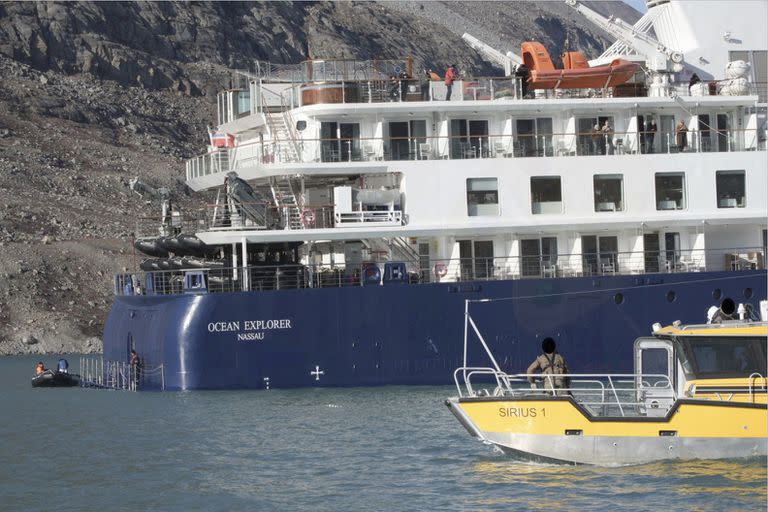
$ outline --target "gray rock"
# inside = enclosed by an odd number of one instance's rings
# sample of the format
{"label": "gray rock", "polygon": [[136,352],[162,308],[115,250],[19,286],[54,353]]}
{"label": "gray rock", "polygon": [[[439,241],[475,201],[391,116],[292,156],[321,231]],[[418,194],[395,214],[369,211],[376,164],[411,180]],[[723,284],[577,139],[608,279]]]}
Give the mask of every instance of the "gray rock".
{"label": "gray rock", "polygon": [[39,341],[36,337],[31,334],[24,337],[23,342],[27,345],[34,345],[38,343]]}

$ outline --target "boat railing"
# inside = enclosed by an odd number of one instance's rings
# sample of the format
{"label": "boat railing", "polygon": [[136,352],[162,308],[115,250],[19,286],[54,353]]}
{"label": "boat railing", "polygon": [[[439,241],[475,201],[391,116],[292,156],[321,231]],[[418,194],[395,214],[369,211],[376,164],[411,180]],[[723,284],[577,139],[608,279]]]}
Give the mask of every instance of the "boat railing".
{"label": "boat railing", "polygon": [[81,356],[79,364],[80,386],[90,388],[136,391],[142,389],[165,390],[164,364],[151,367],[143,367],[137,368],[126,361],[105,360],[102,356]]}
{"label": "boat railing", "polygon": [[[664,274],[682,272],[747,270],[764,268],[762,248],[730,248],[726,249],[696,249],[688,251],[644,251],[605,253],[559,254],[560,267],[547,266],[550,256],[531,256],[496,258],[421,259],[413,261],[385,260],[371,260],[356,264],[321,264],[303,265],[294,263],[233,266],[222,260],[210,260],[200,257],[148,258],[141,264],[145,271],[116,274],[114,283],[115,295],[156,295],[277,290],[284,289],[365,286],[384,286],[398,284],[454,283],[458,290],[466,283],[497,280],[595,277],[621,275],[635,275],[638,283],[662,284]],[[204,281],[201,286],[189,287],[185,280],[189,273],[198,273]],[[666,300],[673,302],[677,297],[671,286],[663,291]],[[619,305],[625,300],[622,293],[616,293],[612,299]],[[371,252],[370,258],[382,257],[377,253]]]}
{"label": "boat railing", "polygon": [[755,391],[762,390],[764,394],[768,389],[768,378],[757,372],[755,372],[749,375],[749,400],[754,403],[755,401]]}
{"label": "boat railing", "polygon": [[[402,137],[306,138],[292,130],[288,139],[281,139],[265,142],[245,142],[232,149],[221,148],[186,161],[186,179],[191,180],[212,175],[253,168],[276,165],[357,164],[368,162],[379,165],[383,162],[397,161],[564,157],[631,157],[635,155],[721,153],[765,150],[768,135],[765,131],[752,128],[711,130],[704,127],[693,128],[681,133],[674,130],[659,131],[628,130],[555,132],[488,134],[487,127],[482,131],[465,135],[430,135]],[[294,123],[289,117],[287,124]]]}
{"label": "boat railing", "polygon": [[595,416],[655,416],[664,415],[674,403],[677,397],[669,377],[661,374],[508,374],[489,367],[459,367],[454,372],[454,381],[460,398],[490,397],[550,399],[556,397],[570,397],[591,414]]}

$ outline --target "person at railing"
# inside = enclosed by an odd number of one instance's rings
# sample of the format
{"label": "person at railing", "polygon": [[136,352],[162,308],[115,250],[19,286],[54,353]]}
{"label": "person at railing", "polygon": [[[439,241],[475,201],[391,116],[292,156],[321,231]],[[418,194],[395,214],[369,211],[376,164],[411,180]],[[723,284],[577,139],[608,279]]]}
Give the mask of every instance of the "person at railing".
{"label": "person at railing", "polygon": [[599,124],[595,124],[591,132],[592,150],[592,155],[604,154],[603,143],[604,143],[604,139],[601,132]]}
{"label": "person at railing", "polygon": [[431,76],[433,73],[431,69],[429,70],[424,69],[420,80],[421,96],[421,101],[430,101],[430,88]]}
{"label": "person at railing", "polygon": [[568,372],[567,366],[563,356],[557,353],[555,340],[550,337],[546,337],[542,343],[542,349],[543,353],[536,358],[527,369],[528,380],[534,390],[536,378],[532,375],[539,370],[542,376],[544,389],[554,396],[570,394],[568,391],[557,391],[561,389],[567,388],[568,384],[565,376]]}
{"label": "person at railing", "polygon": [[606,154],[612,155],[614,153],[613,134],[614,134],[612,126],[610,124],[609,120],[606,120],[601,130],[604,139],[603,141],[604,147],[607,146],[607,150]]}
{"label": "person at railing", "polygon": [[684,120],[681,119],[675,129],[676,139],[676,144],[680,152],[686,151],[687,143],[687,132],[688,130],[685,124]]}
{"label": "person at railing", "polygon": [[658,129],[655,119],[651,119],[649,123],[647,123],[646,128],[646,153],[654,153],[654,145],[655,135]]}
{"label": "person at railing", "polygon": [[130,360],[131,378],[131,382],[134,388],[138,387],[139,382],[140,382],[142,366],[142,362],[138,354],[134,348],[130,352]]}
{"label": "person at railing", "polygon": [[446,86],[446,101],[450,101],[452,93],[453,84],[458,75],[456,64],[451,64],[446,71],[445,76],[444,82]]}

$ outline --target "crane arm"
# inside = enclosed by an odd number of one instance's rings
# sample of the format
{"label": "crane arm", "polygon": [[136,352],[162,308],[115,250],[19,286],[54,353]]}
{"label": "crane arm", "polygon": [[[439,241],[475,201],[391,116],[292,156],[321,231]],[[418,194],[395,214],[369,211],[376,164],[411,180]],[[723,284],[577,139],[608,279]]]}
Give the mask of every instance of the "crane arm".
{"label": "crane arm", "polygon": [[672,62],[673,68],[682,68],[683,54],[676,50],[668,48],[653,37],[645,33],[638,31],[631,25],[616,17],[606,18],[598,13],[575,0],[563,0],[571,7],[593,23],[635,50],[646,58],[651,68],[656,69],[660,67],[656,57],[660,54],[667,60]]}
{"label": "crane arm", "polygon": [[505,75],[510,76],[512,75],[516,66],[522,63],[522,59],[517,55],[510,51],[505,54],[498,50],[484,43],[468,33],[464,33],[461,38],[471,47],[491,62],[504,69]]}

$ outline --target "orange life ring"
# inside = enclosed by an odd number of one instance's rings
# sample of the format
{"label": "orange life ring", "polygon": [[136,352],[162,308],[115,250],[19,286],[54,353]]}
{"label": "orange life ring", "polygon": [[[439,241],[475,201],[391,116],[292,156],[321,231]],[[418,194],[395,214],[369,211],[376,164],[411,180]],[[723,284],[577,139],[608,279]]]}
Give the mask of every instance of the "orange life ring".
{"label": "orange life ring", "polygon": [[434,272],[436,277],[441,278],[447,275],[448,269],[446,264],[444,263],[437,263],[434,267]]}
{"label": "orange life ring", "polygon": [[305,209],[302,213],[302,222],[305,226],[314,224],[315,220],[315,215],[313,211],[308,209]]}

